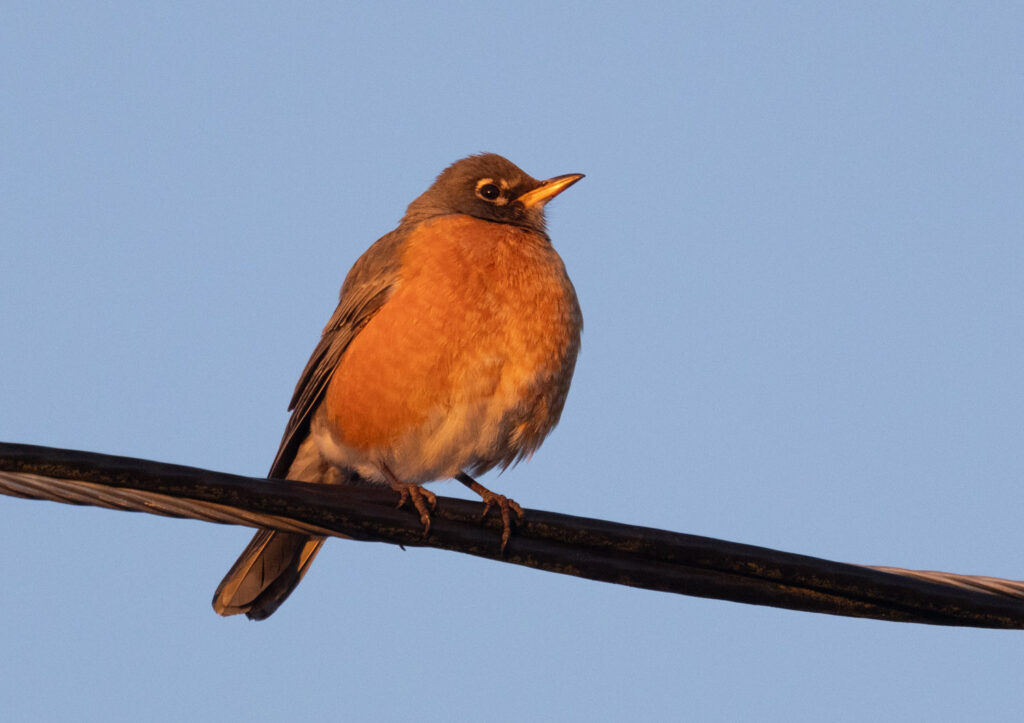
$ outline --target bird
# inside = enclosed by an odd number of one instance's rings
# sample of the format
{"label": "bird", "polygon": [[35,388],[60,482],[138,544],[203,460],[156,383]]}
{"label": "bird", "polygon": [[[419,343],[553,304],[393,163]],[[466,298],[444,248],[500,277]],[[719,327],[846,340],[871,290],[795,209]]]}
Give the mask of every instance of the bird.
{"label": "bird", "polygon": [[[503,470],[532,455],[560,420],[580,349],[583,318],[575,289],[546,231],[545,204],[584,177],[577,173],[537,180],[500,155],[482,152],[453,162],[408,207],[397,228],[376,241],[357,260],[345,278],[336,307],[298,381],[288,409],[292,412],[268,478],[332,484],[356,481],[389,486],[399,493],[399,505],[412,504],[427,535],[436,496],[421,485],[453,477],[481,495],[485,515],[495,506],[503,517],[502,551],[510,539],[510,517],[522,518],[522,508],[513,500],[484,488],[473,478],[497,467]],[[274,613],[300,582],[326,538],[260,528],[218,587],[212,603],[216,613],[262,620]]]}

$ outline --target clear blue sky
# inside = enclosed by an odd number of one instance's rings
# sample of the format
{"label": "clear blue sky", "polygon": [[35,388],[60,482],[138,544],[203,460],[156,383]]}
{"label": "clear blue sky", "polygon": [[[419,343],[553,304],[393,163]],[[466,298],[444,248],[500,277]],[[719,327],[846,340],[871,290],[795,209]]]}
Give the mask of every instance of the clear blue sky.
{"label": "clear blue sky", "polygon": [[[0,10],[0,439],[137,456],[255,475],[266,473],[285,423],[287,400],[352,262],[452,160],[484,149],[505,155],[538,177],[581,171],[588,177],[550,206],[550,232],[576,283],[586,319],[583,351],[562,423],[532,461],[487,482],[527,506],[690,532],[847,561],[1024,578],[1024,13],[1018,3],[542,3],[386,4],[32,3],[13,2]],[[725,720],[1001,719],[1024,706],[1024,633],[903,625],[782,611],[610,586],[437,551],[332,541],[290,602],[266,624],[216,617],[208,604],[215,586],[250,535],[246,529],[4,498],[0,500],[0,697],[7,720],[282,720],[286,719]]]}

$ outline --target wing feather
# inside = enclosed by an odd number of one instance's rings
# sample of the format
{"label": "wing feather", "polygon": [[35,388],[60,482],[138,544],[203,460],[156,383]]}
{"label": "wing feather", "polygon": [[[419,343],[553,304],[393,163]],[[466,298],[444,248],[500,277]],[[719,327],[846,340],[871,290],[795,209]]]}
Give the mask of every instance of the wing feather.
{"label": "wing feather", "polygon": [[289,406],[292,414],[286,427],[279,449],[268,476],[272,478],[286,478],[299,446],[308,434],[310,420],[323,395],[332,376],[347,348],[359,332],[388,300],[400,279],[399,271],[401,255],[408,233],[404,226],[386,235],[373,244],[358,260],[349,273],[341,289],[338,305],[323,331],[321,338],[300,377]]}

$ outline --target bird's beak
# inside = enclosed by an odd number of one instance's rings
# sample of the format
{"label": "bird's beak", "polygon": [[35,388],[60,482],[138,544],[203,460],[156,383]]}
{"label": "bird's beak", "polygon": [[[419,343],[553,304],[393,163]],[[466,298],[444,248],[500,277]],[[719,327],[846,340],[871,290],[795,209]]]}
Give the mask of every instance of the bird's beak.
{"label": "bird's beak", "polygon": [[516,201],[522,203],[525,208],[529,209],[535,206],[542,206],[559,194],[584,177],[584,174],[568,174],[551,178],[544,181],[538,187],[519,196]]}

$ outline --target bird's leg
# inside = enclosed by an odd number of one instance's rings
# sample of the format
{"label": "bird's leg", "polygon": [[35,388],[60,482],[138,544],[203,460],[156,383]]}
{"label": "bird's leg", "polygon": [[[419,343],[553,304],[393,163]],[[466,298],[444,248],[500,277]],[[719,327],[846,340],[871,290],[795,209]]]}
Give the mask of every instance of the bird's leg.
{"label": "bird's leg", "polygon": [[419,515],[424,528],[423,533],[425,538],[429,532],[431,522],[430,513],[436,506],[436,495],[432,492],[419,485],[405,483],[399,480],[391,471],[385,463],[380,466],[391,487],[400,493],[398,508],[403,507],[407,501],[411,501]]}
{"label": "bird's leg", "polygon": [[481,519],[485,518],[491,509],[496,506],[500,511],[503,525],[501,550],[503,554],[511,535],[511,512],[514,511],[519,522],[525,517],[522,507],[513,500],[497,493],[493,493],[463,471],[456,475],[456,479],[480,496],[486,505]]}

